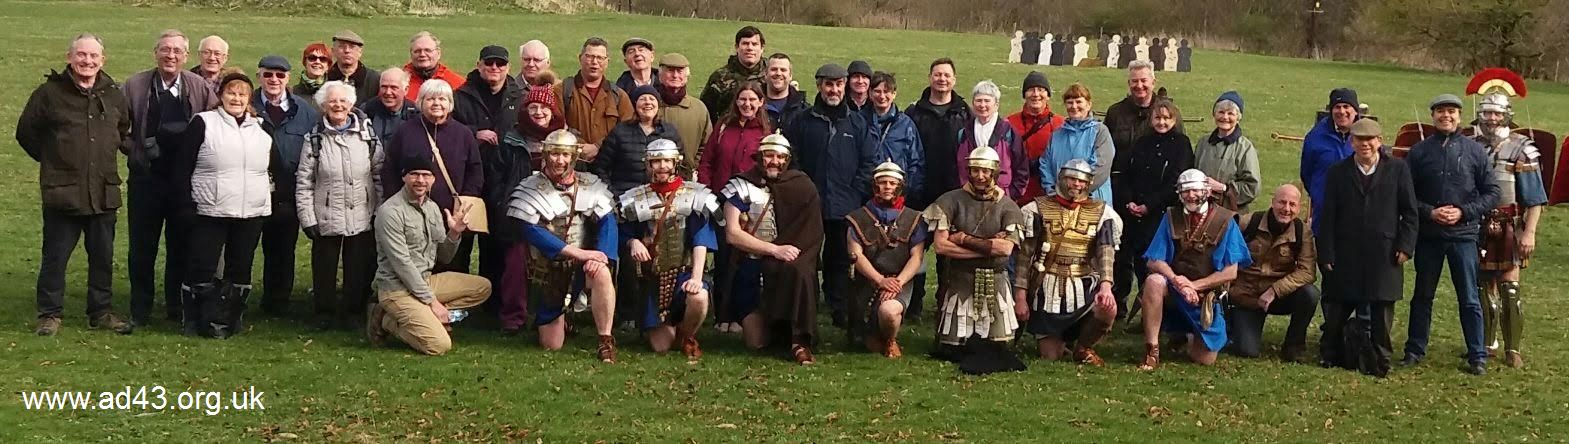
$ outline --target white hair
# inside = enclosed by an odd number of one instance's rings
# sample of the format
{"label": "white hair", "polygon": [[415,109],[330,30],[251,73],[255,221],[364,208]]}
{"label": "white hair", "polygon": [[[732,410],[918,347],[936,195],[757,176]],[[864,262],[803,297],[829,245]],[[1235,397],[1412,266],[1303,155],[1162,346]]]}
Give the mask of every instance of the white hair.
{"label": "white hair", "polygon": [[186,35],[177,29],[167,29],[160,33],[159,37],[155,42],[154,50],[157,50],[159,42],[165,39],[174,38],[178,38],[180,42],[180,48],[188,50],[189,41]]}
{"label": "white hair", "polygon": [[1128,64],[1128,71],[1130,74],[1135,71],[1143,69],[1144,70],[1148,70],[1153,78],[1155,72],[1153,63],[1151,61],[1141,60],[1134,60]]}
{"label": "white hair", "polygon": [[520,57],[528,52],[530,48],[536,48],[543,54],[542,58],[546,61],[550,61],[550,54],[548,46],[541,41],[536,39],[537,40],[530,40],[519,46],[519,53]]}
{"label": "white hair", "polygon": [[1001,97],[1000,90],[998,86],[990,79],[978,82],[972,90],[972,99],[977,96],[984,95],[990,96],[995,100],[999,102]]}
{"label": "white hair", "polygon": [[423,113],[426,99],[437,97],[445,97],[451,101],[453,97],[453,89],[446,81],[439,79],[431,79],[424,82],[419,89],[416,99],[416,104]]}
{"label": "white hair", "polygon": [[1217,113],[1224,111],[1234,111],[1237,115],[1239,121],[1241,120],[1242,114],[1242,110],[1236,103],[1230,100],[1220,100],[1215,103],[1212,112]]}
{"label": "white hair", "polygon": [[412,36],[409,42],[411,46],[421,38],[428,38],[434,43],[437,48],[441,48],[441,41],[428,31],[420,31]]}
{"label": "white hair", "polygon": [[211,35],[202,39],[199,43],[199,48],[205,48],[210,44],[214,45],[223,52],[227,53],[229,50],[229,44],[224,39],[217,35]]}
{"label": "white hair", "polygon": [[85,40],[90,40],[95,42],[100,45],[101,49],[104,46],[101,38],[95,34],[89,33],[82,33],[73,38],[68,46],[67,55],[69,55],[77,49],[79,43]]}
{"label": "white hair", "polygon": [[401,87],[407,89],[409,82],[409,78],[408,73],[404,71],[401,67],[394,66],[385,69],[380,72],[380,77],[384,79],[389,75],[397,75],[402,79],[400,83]]}
{"label": "white hair", "polygon": [[329,92],[333,90],[343,90],[351,106],[357,102],[357,93],[355,88],[340,80],[329,81],[322,85],[314,95],[314,99],[318,106],[324,106],[328,100],[330,96]]}

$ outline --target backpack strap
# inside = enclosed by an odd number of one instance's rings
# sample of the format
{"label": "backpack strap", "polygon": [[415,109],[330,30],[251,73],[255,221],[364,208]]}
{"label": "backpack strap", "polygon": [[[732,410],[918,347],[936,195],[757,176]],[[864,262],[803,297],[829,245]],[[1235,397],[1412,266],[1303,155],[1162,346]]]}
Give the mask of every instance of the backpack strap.
{"label": "backpack strap", "polygon": [[575,76],[570,76],[565,79],[562,84],[562,104],[563,116],[570,114],[570,105],[572,101],[572,96],[575,91]]}

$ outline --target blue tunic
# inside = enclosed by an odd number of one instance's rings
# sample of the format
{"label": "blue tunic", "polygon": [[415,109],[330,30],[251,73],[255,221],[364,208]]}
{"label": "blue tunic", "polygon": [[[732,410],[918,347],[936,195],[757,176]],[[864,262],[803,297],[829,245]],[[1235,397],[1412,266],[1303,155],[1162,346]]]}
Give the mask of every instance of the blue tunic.
{"label": "blue tunic", "polygon": [[[711,251],[717,248],[716,234],[710,219],[694,212],[688,216],[685,226],[684,243],[689,249],[701,246]],[[645,330],[663,325],[659,319],[658,296],[658,287],[648,284],[644,289],[644,309],[639,321],[640,327]],[[691,271],[679,273],[675,281],[677,287],[674,292],[665,324],[678,324],[684,319],[687,293],[680,288],[691,276]],[[632,222],[621,225],[622,239],[632,240],[642,238],[649,233],[649,222]],[[709,288],[705,282],[704,289]]]}
{"label": "blue tunic", "polygon": [[[1168,294],[1163,325],[1165,331],[1196,334],[1203,340],[1206,348],[1212,351],[1220,351],[1227,343],[1226,327],[1221,304],[1218,299],[1213,308],[1214,320],[1208,329],[1201,329],[1199,306],[1189,303],[1177,294],[1176,288],[1168,284],[1171,290]],[[1210,257],[1215,270],[1219,270],[1235,264],[1239,269],[1251,266],[1251,256],[1243,236],[1234,219],[1227,223],[1224,234]],[[1176,243],[1170,233],[1170,217],[1162,217],[1153,239],[1144,256],[1144,260],[1158,260],[1169,264],[1177,251]]]}
{"label": "blue tunic", "polygon": [[[526,222],[516,221],[522,225],[522,231],[525,242],[530,246],[539,250],[542,256],[555,261],[566,247],[565,242],[544,227]],[[592,250],[604,253],[611,262],[608,266],[613,270],[618,259],[618,225],[614,216],[608,214],[600,218],[596,242]],[[553,301],[536,301],[532,306],[537,307],[535,311],[535,325],[540,326],[549,324],[562,315],[567,307],[565,303],[558,304]],[[571,293],[577,298],[583,297],[584,275],[581,271],[574,273]]]}

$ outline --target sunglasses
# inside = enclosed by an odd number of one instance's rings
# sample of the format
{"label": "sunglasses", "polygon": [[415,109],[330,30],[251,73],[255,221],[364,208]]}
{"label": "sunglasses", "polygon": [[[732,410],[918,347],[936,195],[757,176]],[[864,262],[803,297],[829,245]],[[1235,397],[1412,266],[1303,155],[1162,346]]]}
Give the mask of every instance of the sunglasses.
{"label": "sunglasses", "polygon": [[508,61],[500,59],[487,59],[482,61],[483,65],[489,67],[504,67],[508,65]]}
{"label": "sunglasses", "polygon": [[305,59],[306,62],[330,62],[331,60],[329,57],[316,55],[312,55],[310,56],[306,56]]}
{"label": "sunglasses", "polygon": [[282,79],[287,77],[288,73],[286,72],[267,71],[260,73],[260,77],[265,78],[271,78]]}

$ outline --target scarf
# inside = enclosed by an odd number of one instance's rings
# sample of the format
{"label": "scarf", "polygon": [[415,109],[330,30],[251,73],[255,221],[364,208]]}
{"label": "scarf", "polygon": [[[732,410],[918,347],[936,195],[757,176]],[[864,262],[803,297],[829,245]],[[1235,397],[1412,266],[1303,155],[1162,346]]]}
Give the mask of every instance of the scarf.
{"label": "scarf", "polygon": [[848,112],[847,100],[843,100],[836,106],[829,106],[823,96],[819,93],[816,97],[814,104],[814,108],[818,113],[835,121],[840,120],[846,117]]}
{"label": "scarf", "polygon": [[975,189],[972,184],[966,183],[963,188],[978,200],[987,201],[998,200],[1003,190],[995,184],[983,193]]}
{"label": "scarf", "polygon": [[546,136],[552,132],[565,128],[564,118],[559,114],[553,112],[550,120],[547,125],[541,126],[536,123],[525,115],[518,123],[518,128],[522,136],[530,140],[544,140]]}
{"label": "scarf", "polygon": [[656,88],[659,94],[662,103],[667,106],[677,106],[687,97],[686,86],[672,89],[667,87],[660,83]]}
{"label": "scarf", "polygon": [[438,64],[430,68],[423,68],[413,67],[413,65],[409,65],[416,75],[423,79],[433,79],[441,65]]}
{"label": "scarf", "polygon": [[1212,145],[1219,146],[1224,142],[1227,144],[1235,144],[1240,138],[1242,134],[1242,129],[1239,123],[1233,130],[1231,134],[1227,136],[1220,136],[1219,129],[1213,130],[1208,139],[1209,144]]}
{"label": "scarf", "polygon": [[300,84],[305,86],[308,90],[313,91],[319,90],[326,81],[325,76],[321,79],[310,79],[309,77],[301,75]]}
{"label": "scarf", "polygon": [[666,183],[650,183],[650,188],[658,194],[665,195],[670,193],[680,188],[684,182],[680,175],[673,174],[673,180]]}
{"label": "scarf", "polygon": [[1076,209],[1080,202],[1068,199],[1059,194],[1053,196],[1056,202],[1064,208],[1070,210]]}
{"label": "scarf", "polygon": [[883,201],[874,197],[873,201],[874,205],[895,210],[899,210],[905,208],[905,196],[899,195],[894,197],[891,201]]}

